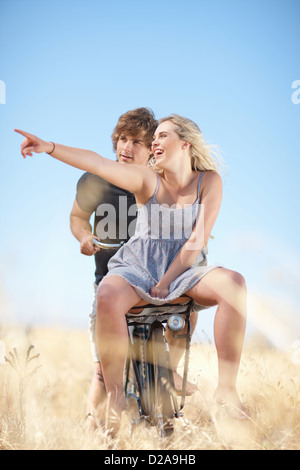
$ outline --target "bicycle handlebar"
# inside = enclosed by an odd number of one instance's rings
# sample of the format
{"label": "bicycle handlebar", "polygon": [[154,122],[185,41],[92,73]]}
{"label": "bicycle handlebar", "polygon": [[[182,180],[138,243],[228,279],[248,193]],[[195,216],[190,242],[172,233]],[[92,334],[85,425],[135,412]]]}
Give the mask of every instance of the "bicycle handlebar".
{"label": "bicycle handlebar", "polygon": [[123,246],[126,243],[123,241],[119,242],[121,243],[113,244],[100,242],[100,241],[94,238],[93,241],[94,244],[102,249],[117,249]]}

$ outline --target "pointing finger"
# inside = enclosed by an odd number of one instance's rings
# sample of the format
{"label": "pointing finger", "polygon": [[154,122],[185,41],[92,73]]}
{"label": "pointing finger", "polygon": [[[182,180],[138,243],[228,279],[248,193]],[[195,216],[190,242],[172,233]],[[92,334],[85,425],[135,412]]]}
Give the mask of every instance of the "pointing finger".
{"label": "pointing finger", "polygon": [[19,129],[15,129],[15,133],[16,132],[20,134],[30,140],[32,140],[36,137],[35,136],[27,132],[23,131]]}
{"label": "pointing finger", "polygon": [[14,129],[14,131],[26,137],[27,137],[27,133],[24,131],[18,129]]}

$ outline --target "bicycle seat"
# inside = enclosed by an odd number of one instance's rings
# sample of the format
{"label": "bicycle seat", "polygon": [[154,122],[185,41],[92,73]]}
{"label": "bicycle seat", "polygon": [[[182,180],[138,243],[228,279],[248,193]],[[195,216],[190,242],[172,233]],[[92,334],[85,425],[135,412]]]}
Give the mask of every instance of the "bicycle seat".
{"label": "bicycle seat", "polygon": [[181,296],[173,301],[165,304],[161,305],[150,304],[145,301],[140,301],[136,306],[132,307],[126,315],[128,317],[133,317],[149,315],[157,315],[169,313],[183,313],[188,312],[190,308],[192,303],[192,299],[187,296]]}

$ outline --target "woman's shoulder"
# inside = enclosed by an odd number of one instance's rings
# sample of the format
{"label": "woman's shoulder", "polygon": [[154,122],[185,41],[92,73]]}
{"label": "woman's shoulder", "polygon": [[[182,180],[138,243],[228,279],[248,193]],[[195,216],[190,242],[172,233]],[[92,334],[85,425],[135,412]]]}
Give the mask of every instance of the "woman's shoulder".
{"label": "woman's shoulder", "polygon": [[215,171],[208,170],[203,172],[203,184],[208,185],[217,185],[222,186],[222,179],[219,173]]}
{"label": "woman's shoulder", "polygon": [[213,197],[214,200],[222,200],[223,189],[223,185],[221,176],[215,171],[204,171],[203,179],[200,190],[200,200],[204,200],[204,198],[209,198]]}

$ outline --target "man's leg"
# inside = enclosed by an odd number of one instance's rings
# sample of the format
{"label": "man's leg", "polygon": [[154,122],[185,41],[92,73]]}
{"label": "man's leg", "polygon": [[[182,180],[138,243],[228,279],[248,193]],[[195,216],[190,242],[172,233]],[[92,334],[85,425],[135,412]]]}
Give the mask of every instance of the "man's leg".
{"label": "man's leg", "polygon": [[96,412],[98,408],[104,401],[106,397],[106,392],[102,372],[101,366],[96,344],[96,334],[95,330],[96,326],[97,304],[97,293],[98,285],[94,284],[94,297],[92,305],[92,310],[89,316],[89,338],[90,340],[92,357],[94,362],[94,369],[93,374],[88,393],[87,400],[86,419],[89,430],[95,430],[97,426],[95,420]]}
{"label": "man's leg", "polygon": [[106,391],[102,373],[101,365],[100,362],[95,362],[93,375],[88,393],[87,404],[87,412],[86,419],[88,427],[91,431],[95,430],[97,427],[96,421],[96,417],[97,411],[100,405],[103,404],[106,398]]}

